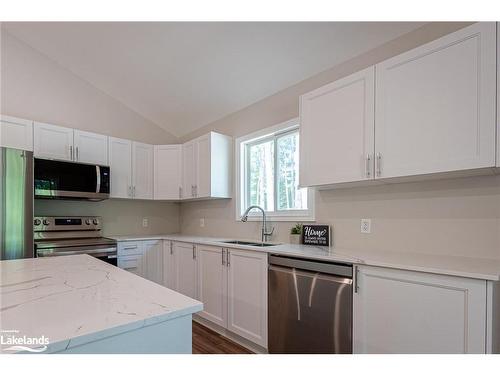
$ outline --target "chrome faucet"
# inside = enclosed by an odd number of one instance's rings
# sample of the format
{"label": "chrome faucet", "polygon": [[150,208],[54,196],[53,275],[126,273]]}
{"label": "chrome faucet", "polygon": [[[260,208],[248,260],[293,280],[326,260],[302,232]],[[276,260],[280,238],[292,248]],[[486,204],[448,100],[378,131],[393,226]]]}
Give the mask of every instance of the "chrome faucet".
{"label": "chrome faucet", "polygon": [[247,222],[249,212],[253,209],[259,209],[262,213],[262,221],[261,238],[261,242],[266,242],[268,237],[272,235],[274,231],[274,226],[270,232],[267,231],[267,227],[266,216],[264,209],[259,206],[255,205],[251,205],[253,206],[248,207],[241,217],[241,221],[243,222]]}

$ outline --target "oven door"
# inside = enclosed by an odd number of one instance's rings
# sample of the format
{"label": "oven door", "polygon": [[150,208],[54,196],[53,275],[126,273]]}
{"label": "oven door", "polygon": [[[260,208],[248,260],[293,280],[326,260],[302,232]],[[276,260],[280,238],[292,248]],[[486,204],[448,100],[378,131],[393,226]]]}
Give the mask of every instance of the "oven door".
{"label": "oven door", "polygon": [[107,263],[117,266],[117,247],[88,247],[71,247],[49,248],[37,249],[36,253],[38,257],[62,256],[69,255],[78,255],[85,254],[90,255],[99,259]]}
{"label": "oven door", "polygon": [[49,160],[34,158],[34,176],[35,198],[68,199],[102,200],[109,198],[110,188],[110,168],[106,166]]}

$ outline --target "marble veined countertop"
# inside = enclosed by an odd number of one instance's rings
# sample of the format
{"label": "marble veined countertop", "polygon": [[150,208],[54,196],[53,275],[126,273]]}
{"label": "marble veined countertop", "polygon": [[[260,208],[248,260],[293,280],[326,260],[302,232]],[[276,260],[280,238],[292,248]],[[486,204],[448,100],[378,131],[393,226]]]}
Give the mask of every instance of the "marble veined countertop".
{"label": "marble veined countertop", "polygon": [[[0,261],[0,329],[5,337],[16,330],[15,336],[39,337],[43,336],[49,339],[48,352],[55,352],[115,335],[197,312],[203,309],[202,303],[128,272],[108,264],[88,255],[73,255],[69,256]],[[7,354],[6,348],[10,345],[2,345],[2,352]]]}
{"label": "marble veined countertop", "polygon": [[280,244],[276,246],[265,247],[231,244],[223,242],[234,239],[194,236],[179,234],[159,234],[161,235],[123,236],[109,236],[118,241],[132,241],[162,239],[176,241],[193,243],[266,252],[304,258],[348,263],[362,265],[368,265],[432,273],[494,281],[500,281],[500,260],[496,259],[475,258],[460,256],[431,254],[425,252],[419,253],[383,251],[381,250],[367,250],[341,249],[333,247],[286,244]]}

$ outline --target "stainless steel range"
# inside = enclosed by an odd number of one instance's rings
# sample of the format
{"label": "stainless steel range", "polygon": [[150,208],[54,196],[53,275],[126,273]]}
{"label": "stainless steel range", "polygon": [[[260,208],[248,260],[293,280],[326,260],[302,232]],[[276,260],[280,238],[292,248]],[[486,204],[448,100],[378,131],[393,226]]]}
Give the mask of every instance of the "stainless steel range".
{"label": "stainless steel range", "polygon": [[87,254],[93,256],[113,265],[117,266],[117,245],[116,241],[102,236],[102,225],[100,217],[34,217],[34,236],[36,253],[36,257],[56,256],[82,254]]}

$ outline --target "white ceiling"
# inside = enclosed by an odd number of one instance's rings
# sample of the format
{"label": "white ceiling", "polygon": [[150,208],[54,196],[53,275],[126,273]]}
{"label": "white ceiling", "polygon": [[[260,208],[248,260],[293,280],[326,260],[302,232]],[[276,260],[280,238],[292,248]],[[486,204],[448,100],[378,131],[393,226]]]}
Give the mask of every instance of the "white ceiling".
{"label": "white ceiling", "polygon": [[112,23],[9,23],[3,24],[10,33],[171,133],[179,137],[232,113],[290,86],[421,26],[423,23],[384,22],[374,23],[355,22],[303,23],[176,23],[169,22],[153,23],[136,22]]}

